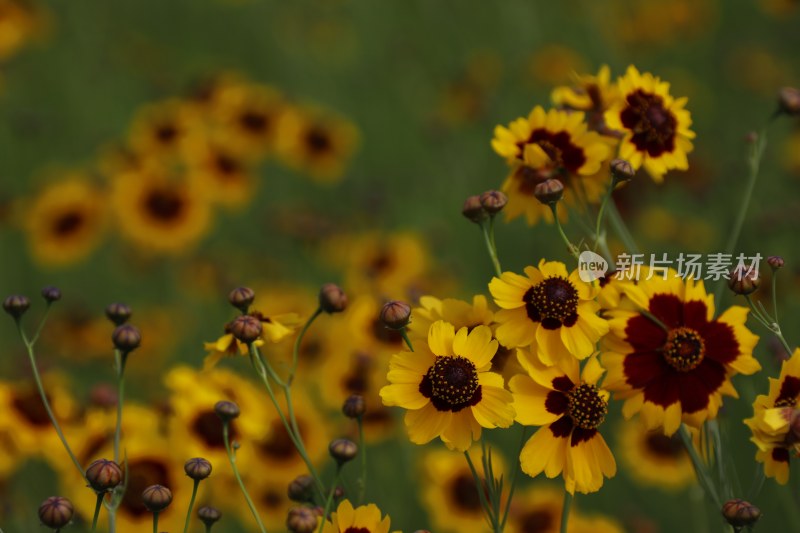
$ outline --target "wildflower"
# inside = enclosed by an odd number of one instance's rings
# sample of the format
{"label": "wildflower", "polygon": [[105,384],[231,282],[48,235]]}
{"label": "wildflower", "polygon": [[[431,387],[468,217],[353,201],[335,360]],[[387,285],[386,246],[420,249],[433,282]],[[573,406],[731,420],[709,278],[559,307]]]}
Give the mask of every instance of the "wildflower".
{"label": "wildflower", "polygon": [[123,475],[120,466],[112,460],[100,459],[95,461],[86,469],[85,476],[90,486],[95,492],[100,493],[109,492],[121,483]]}
{"label": "wildflower", "polygon": [[604,112],[618,100],[618,90],[616,84],[611,83],[610,68],[606,65],[602,65],[598,71],[597,75],[573,75],[573,84],[569,86],[559,86],[552,90],[551,99],[554,105],[567,109],[586,112],[588,117],[589,129],[603,133],[605,129],[603,117]]}
{"label": "wildflower", "polygon": [[[293,333],[301,321],[295,313],[287,313],[279,315],[267,316],[254,310],[248,315],[243,315],[239,317],[225,327],[226,333],[220,337],[216,341],[204,343],[204,349],[209,353],[204,360],[204,369],[212,368],[224,357],[249,356],[248,344],[234,333],[234,322],[239,321],[237,331],[241,330],[239,335],[245,332],[243,328],[245,321],[250,323],[247,329],[248,337],[253,345],[257,347],[263,346],[266,340],[272,343],[278,343]],[[255,335],[256,326],[253,322],[260,324],[260,333]]]}
{"label": "wildflower", "polygon": [[413,309],[412,313],[414,320],[409,323],[408,332],[412,339],[418,339],[422,342],[426,342],[430,325],[439,320],[443,320],[452,324],[456,330],[465,327],[471,329],[480,325],[490,326],[494,320],[494,313],[489,307],[487,299],[484,295],[474,295],[471,302],[451,298],[439,299],[432,296],[422,296],[419,301],[420,306]]}
{"label": "wildflower", "polygon": [[40,506],[38,511],[39,519],[44,525],[57,531],[69,524],[72,519],[74,512],[74,508],[71,502],[67,499],[62,497],[54,496],[46,499]]}
{"label": "wildflower", "polygon": [[182,157],[186,153],[188,140],[192,135],[196,136],[202,127],[198,116],[185,102],[178,100],[167,100],[162,102],[146,105],[138,112],[132,121],[128,137],[128,144],[135,154],[146,159],[151,158],[157,159]]}
{"label": "wildflower", "polygon": [[254,197],[256,185],[256,177],[254,173],[254,161],[241,153],[232,143],[230,139],[222,140],[219,135],[201,137],[186,159],[188,180],[202,191],[210,203],[218,204],[231,210],[243,207]]}
{"label": "wildflower", "polygon": [[210,462],[203,458],[191,458],[184,465],[184,470],[187,476],[196,481],[200,481],[209,477],[212,471],[212,466]]}
{"label": "wildflower", "polygon": [[740,306],[732,306],[715,319],[713,295],[707,295],[702,281],[683,280],[671,269],[664,276],[658,275],[625,288],[625,297],[618,308],[606,312],[610,319],[610,334],[604,339],[602,360],[608,371],[604,387],[625,399],[623,413],[627,419],[639,412],[648,429],[662,427],[665,435],[672,435],[683,422],[698,428],[705,420],[715,418],[724,395],[737,396],[729,378],[738,373],[752,374],[760,369],[758,361],[753,358],[752,351],[758,339],[745,326],[748,310]]}
{"label": "wildflower", "polygon": [[396,300],[393,300],[388,302],[382,307],[380,315],[381,322],[388,328],[397,330],[405,328],[410,323],[411,310],[410,306],[404,302]]}
{"label": "wildflower", "polygon": [[171,504],[173,497],[172,492],[167,488],[161,485],[150,485],[142,493],[142,499],[146,508],[152,512],[160,512],[167,508]]}
{"label": "wildflower", "polygon": [[[550,486],[535,485],[515,492],[505,531],[509,533],[559,533],[563,504],[563,493]],[[621,533],[625,531],[622,526],[610,518],[600,515],[583,515],[578,508],[572,507],[567,528],[567,533]]]}
{"label": "wildflower", "polygon": [[344,500],[339,505],[336,512],[332,513],[330,519],[325,521],[323,526],[322,533],[346,533],[352,531],[357,531],[360,533],[389,533],[390,527],[390,518],[388,515],[381,520],[381,510],[374,504],[364,505],[354,509],[349,500]]}
{"label": "wildflower", "polygon": [[341,465],[355,458],[358,453],[358,446],[352,441],[348,439],[336,439],[329,444],[329,452],[331,457],[335,459],[339,465]]}
{"label": "wildflower", "polygon": [[542,362],[549,365],[565,357],[587,358],[593,351],[595,343],[608,331],[608,323],[596,315],[600,305],[593,300],[598,292],[596,287],[580,279],[577,269],[570,274],[562,262],[546,262],[543,258],[537,268],[532,266],[525,268],[526,277],[510,272],[503,273],[500,278],[493,278],[488,287],[501,311],[495,314],[499,325],[495,333],[499,342],[507,347],[522,347],[529,346]]}
{"label": "wildflower", "polygon": [[619,442],[618,453],[626,466],[626,470],[635,481],[642,485],[658,487],[668,490],[678,490],[695,483],[696,478],[693,466],[682,442],[677,435],[667,436],[660,431],[647,430],[642,424],[634,423],[625,423],[619,430]]}
{"label": "wildflower", "polygon": [[411,441],[417,444],[424,444],[439,436],[449,448],[464,451],[481,435],[481,428],[508,427],[513,423],[514,412],[511,406],[511,395],[504,389],[502,376],[489,371],[492,359],[497,350],[497,341],[492,339],[491,328],[479,326],[470,331],[464,326],[456,332],[453,325],[443,321],[437,321],[430,328],[427,345],[415,346],[416,352],[403,352],[392,356],[388,378],[391,384],[384,387],[380,393],[385,405],[395,405],[407,409],[405,421]]}
{"label": "wildflower", "polygon": [[733,499],[728,501],[723,505],[722,512],[723,516],[730,525],[737,529],[747,526],[751,528],[757,522],[761,515],[760,509],[747,501],[740,499]]}
{"label": "wildflower", "polygon": [[675,169],[684,170],[688,169],[687,154],[693,150],[692,140],[696,134],[688,128],[692,125],[689,111],[684,109],[688,98],[674,99],[669,93],[669,84],[649,73],[640,74],[634,66],[629,66],[625,75],[617,81],[621,99],[604,114],[607,127],[624,132],[618,156],[630,162],[634,169],[644,168],[656,182],[661,182],[665,173],[669,170]]}

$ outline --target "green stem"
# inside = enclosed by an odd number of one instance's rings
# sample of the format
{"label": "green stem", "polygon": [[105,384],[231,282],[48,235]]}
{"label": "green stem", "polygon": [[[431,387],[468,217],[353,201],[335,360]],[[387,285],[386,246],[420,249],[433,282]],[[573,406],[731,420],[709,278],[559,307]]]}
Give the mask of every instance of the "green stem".
{"label": "green stem", "polygon": [[192,510],[195,502],[196,496],[200,482],[197,478],[194,482],[192,494],[189,505],[185,521],[184,533],[188,532]]}
{"label": "green stem", "polygon": [[600,242],[601,230],[603,223],[606,207],[617,184],[617,180],[612,175],[612,181],[604,196],[599,209],[596,223],[594,239],[596,244]]}
{"label": "green stem", "polygon": [[579,256],[578,249],[571,242],[565,233],[561,225],[557,212],[557,202],[553,202],[548,204],[552,212],[557,229],[570,254],[574,256],[577,260]]}
{"label": "green stem", "polygon": [[494,221],[494,217],[489,219],[488,223],[481,223],[480,225],[488,252],[492,261],[495,272],[498,277],[501,275],[502,271],[497,252],[494,240],[494,233],[493,229]]}
{"label": "green stem", "polygon": [[250,496],[243,482],[236,464],[236,459],[229,442],[229,423],[225,420],[223,423],[223,436],[225,449],[236,480],[243,494],[247,504],[262,533],[267,533]]}
{"label": "green stem", "polygon": [[479,496],[480,501],[486,515],[487,520],[492,527],[495,523],[495,521],[491,509],[487,500],[485,492],[483,488],[483,482],[478,474],[470,457],[468,451],[464,451],[464,455],[466,459],[474,480],[475,486]]}
{"label": "green stem", "polygon": [[209,523],[205,525],[205,533],[211,533],[212,531],[212,524]]}
{"label": "green stem", "polygon": [[113,445],[114,461],[119,463],[120,457],[120,448],[121,432],[123,409],[125,390],[124,372],[126,363],[127,355],[122,353],[118,350],[115,350],[114,355],[117,368],[117,374],[118,396],[116,410],[116,424]]}
{"label": "green stem", "polygon": [[706,494],[713,502],[717,509],[722,509],[722,504],[708,472],[705,464],[699,456],[693,444],[691,435],[683,423],[679,429],[679,434],[686,450],[689,455],[695,471],[698,481],[703,488]]}
{"label": "green stem", "polygon": [[561,518],[560,529],[560,533],[567,533],[570,512],[573,500],[573,495],[569,492],[565,490],[564,498],[563,502]]}
{"label": "green stem", "polygon": [[[515,466],[512,471],[510,481],[510,486],[508,498],[505,507],[500,525],[500,530],[503,531],[505,527],[509,513],[516,485],[517,475],[520,469],[520,465],[515,461]],[[519,457],[522,450],[527,439],[527,426],[522,426],[522,431],[519,446],[515,457]]]}
{"label": "green stem", "polygon": [[729,481],[727,477],[727,473],[724,462],[724,456],[722,448],[722,440],[719,425],[717,420],[710,420],[706,422],[707,430],[711,435],[711,439],[714,447],[714,460],[716,464],[718,477],[722,490],[725,501],[733,497],[733,489],[730,485]]}
{"label": "green stem", "polygon": [[159,512],[154,512],[153,515],[153,533],[159,533],[158,530],[158,522]]}
{"label": "green stem", "polygon": [[764,312],[758,310],[751,299],[750,295],[745,295],[745,298],[751,310],[753,316],[778,338],[790,358],[793,352],[791,347],[783,335],[782,330],[778,322]]}
{"label": "green stem", "polygon": [[609,219],[617,234],[623,242],[626,251],[632,254],[638,253],[638,248],[629,230],[617,208],[616,204],[612,199],[608,204],[607,209]]}
{"label": "green stem", "polygon": [[399,331],[403,339],[411,352],[415,352],[411,341],[407,334],[406,328],[405,327],[398,330],[396,331]]}
{"label": "green stem", "polygon": [[30,342],[32,346],[37,342],[41,332],[46,322],[50,312],[51,306],[51,302],[48,302],[46,307],[35,333]]}
{"label": "green stem", "polygon": [[95,509],[92,522],[91,530],[95,532],[96,528],[99,516],[100,510],[101,509],[104,496],[104,493],[98,493],[97,496]]}
{"label": "green stem", "polygon": [[364,432],[363,416],[358,416],[357,420],[359,436],[359,446],[361,453],[361,468],[362,472],[359,484],[359,502],[363,505],[366,490],[367,476],[367,467],[366,446]]}
{"label": "green stem", "polygon": [[325,524],[330,512],[334,494],[339,481],[341,470],[341,464],[337,463],[337,467],[335,476],[332,484],[328,492],[326,499],[321,522],[319,528],[318,533],[322,533],[324,528]]}
{"label": "green stem", "polygon": [[302,340],[307,331],[316,318],[323,312],[322,308],[320,307],[310,316],[298,334],[293,347],[292,366],[287,379],[287,385],[291,385],[299,362],[299,353]]}

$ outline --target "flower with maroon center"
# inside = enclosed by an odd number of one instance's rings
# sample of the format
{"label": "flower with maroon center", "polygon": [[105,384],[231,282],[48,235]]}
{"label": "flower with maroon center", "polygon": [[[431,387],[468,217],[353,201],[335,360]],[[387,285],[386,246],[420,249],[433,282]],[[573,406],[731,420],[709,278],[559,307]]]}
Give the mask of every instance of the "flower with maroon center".
{"label": "flower with maroon center", "polygon": [[388,377],[390,384],[381,389],[380,394],[384,404],[408,409],[405,420],[411,442],[424,444],[439,436],[450,449],[465,451],[481,435],[481,428],[508,427],[513,423],[514,412],[511,406],[511,394],[505,390],[502,376],[489,371],[498,346],[489,326],[478,326],[470,331],[464,326],[456,333],[453,325],[444,321],[437,321],[430,327],[427,345],[418,345],[415,352],[402,352],[391,357]]}
{"label": "flower with maroon center", "polygon": [[797,434],[797,418],[796,411],[800,406],[800,349],[796,349],[789,360],[783,362],[779,379],[769,378],[769,394],[759,395],[754,402],[754,416],[744,421],[752,431],[751,441],[757,445],[756,460],[764,464],[764,472],[767,477],[775,478],[778,483],[785,485],[788,481],[791,455],[800,452],[800,439]]}
{"label": "flower with maroon center", "polygon": [[343,500],[339,505],[336,511],[332,513],[329,519],[325,521],[320,531],[323,533],[389,533],[391,521],[388,515],[382,519],[380,509],[374,504],[362,505],[354,509],[349,500]]}
{"label": "flower with maroon center", "polygon": [[748,310],[740,306],[730,307],[719,318],[714,318],[714,297],[706,293],[703,283],[691,279],[683,280],[671,269],[665,276],[658,276],[622,287],[625,295],[618,308],[608,311],[610,332],[603,340],[603,363],[609,371],[604,385],[618,397],[625,399],[623,413],[627,419],[639,412],[648,429],[663,428],[665,435],[673,435],[682,422],[697,428],[706,420],[715,418],[724,395],[737,396],[729,378],[738,373],[749,375],[759,370],[761,366],[751,355],[758,338],[745,327]]}
{"label": "flower with maroon center", "polygon": [[591,493],[600,489],[605,477],[614,477],[617,463],[598,429],[603,423],[608,412],[608,393],[596,386],[604,371],[595,356],[588,359],[581,374],[576,358],[563,358],[555,365],[545,366],[529,350],[518,349],[518,360],[527,373],[514,376],[509,383],[513,395],[517,422],[523,425],[542,426],[525,444],[520,455],[521,469],[533,478],[543,472],[549,479],[562,474],[567,492]]}
{"label": "flower with maroon center", "polygon": [[534,197],[534,189],[537,184],[549,178],[558,178],[565,186],[564,201],[570,204],[574,202],[573,190],[577,184],[588,201],[597,202],[605,186],[607,176],[600,175],[601,164],[611,156],[610,147],[613,141],[588,130],[582,112],[569,112],[553,109],[546,111],[537,105],[527,118],[518,118],[507,126],[496,126],[492,146],[496,153],[506,159],[512,170],[501,189],[508,195],[508,203],[503,210],[508,221],[525,214],[528,224],[535,224],[541,217],[552,223],[552,212]]}
{"label": "flower with maroon center", "polygon": [[531,266],[525,268],[526,277],[508,271],[490,282],[489,289],[496,303],[501,309],[495,316],[498,326],[495,333],[499,342],[506,347],[530,347],[543,363],[550,365],[565,357],[584,359],[594,351],[595,344],[608,330],[607,322],[598,316],[599,305],[594,299],[598,291],[597,287],[581,280],[577,269],[568,274],[564,263],[541,260],[538,268]]}
{"label": "flower with maroon center", "polygon": [[675,169],[684,170],[688,169],[687,154],[693,150],[692,140],[696,135],[689,129],[692,123],[689,111],[684,108],[687,102],[687,98],[674,99],[669,93],[669,83],[665,82],[649,73],[640,74],[634,66],[629,66],[625,75],[618,80],[620,99],[604,114],[607,127],[624,133],[619,152],[619,157],[630,162],[635,170],[643,166],[656,182],[661,182],[665,173],[669,170]]}
{"label": "flower with maroon center", "polygon": [[[660,431],[647,430],[642,424],[629,422],[621,425],[618,431],[618,443],[617,452],[630,476],[638,485],[656,487],[666,490],[679,490],[696,483],[696,476],[689,456],[679,435],[666,436]],[[699,450],[699,432],[692,431],[696,439],[696,444]]]}

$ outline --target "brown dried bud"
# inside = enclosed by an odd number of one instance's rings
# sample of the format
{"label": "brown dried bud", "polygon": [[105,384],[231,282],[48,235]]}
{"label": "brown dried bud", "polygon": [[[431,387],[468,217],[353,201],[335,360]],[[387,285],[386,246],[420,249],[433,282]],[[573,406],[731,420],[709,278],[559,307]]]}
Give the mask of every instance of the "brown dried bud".
{"label": "brown dried bud", "polygon": [[41,289],[41,294],[47,303],[52,303],[56,301],[60,300],[62,295],[60,289],[54,286],[47,286]]}
{"label": "brown dried bud", "polygon": [[730,277],[728,283],[730,289],[735,293],[741,295],[748,295],[754,292],[758,287],[760,283],[760,279],[755,269],[749,269],[742,266],[738,266],[730,273]]}
{"label": "brown dried bud", "polygon": [[220,520],[222,515],[220,511],[214,507],[208,506],[203,506],[198,509],[197,514],[198,518],[210,529],[213,524]]}
{"label": "brown dried bud", "polygon": [[171,490],[161,485],[151,485],[144,490],[141,495],[142,501],[147,509],[151,512],[161,512],[169,506],[173,498]]}
{"label": "brown dried bud", "polygon": [[11,295],[6,298],[3,303],[3,309],[15,319],[18,319],[26,312],[30,305],[30,301],[26,296],[18,295]]}
{"label": "brown dried bud", "polygon": [[329,446],[329,452],[332,458],[336,460],[339,465],[341,465],[351,460],[357,456],[358,452],[358,447],[356,443],[348,439],[340,438],[342,439],[337,439],[331,442]]}
{"label": "brown dried bud", "polygon": [[474,194],[466,199],[462,208],[462,214],[469,220],[475,223],[480,223],[486,219],[488,215],[481,202],[480,196]]}
{"label": "brown dried bud", "polygon": [[184,466],[184,470],[187,476],[196,481],[200,481],[209,477],[212,471],[212,466],[210,462],[203,458],[193,458],[186,461]]}
{"label": "brown dried bud", "polygon": [[508,197],[503,192],[495,190],[490,190],[481,194],[479,198],[480,203],[484,210],[491,215],[494,215],[500,212],[505,207],[508,202]]}
{"label": "brown dried bud", "polygon": [[766,261],[773,270],[777,270],[783,267],[785,263],[784,259],[779,256],[769,256]]}
{"label": "brown dried bud", "polygon": [[391,329],[399,330],[404,328],[408,325],[411,313],[411,308],[407,303],[396,300],[385,303],[380,313],[380,318],[384,325]]}
{"label": "brown dried bud", "polygon": [[611,173],[615,181],[622,182],[630,181],[635,175],[635,171],[632,166],[627,160],[619,159],[613,159],[610,164]]}
{"label": "brown dried bud", "polygon": [[295,507],[290,510],[287,517],[286,524],[288,530],[293,533],[312,533],[316,530],[319,516],[311,509],[307,507]]}
{"label": "brown dried bud", "polygon": [[791,116],[800,115],[800,90],[793,87],[783,87],[779,92],[778,101],[779,111]]}
{"label": "brown dried bud", "polygon": [[38,513],[41,523],[51,529],[58,530],[69,524],[74,514],[74,508],[72,504],[68,499],[58,496],[52,496],[43,501],[38,510]]}
{"label": "brown dried bud", "polygon": [[240,410],[237,404],[231,401],[227,401],[223,400],[216,403],[214,407],[214,411],[224,423],[236,419],[240,414]]}
{"label": "brown dried bud", "polygon": [[123,324],[129,320],[132,313],[131,309],[128,305],[121,303],[112,303],[107,306],[105,310],[106,317],[113,323],[118,326]]}
{"label": "brown dried bud", "polygon": [[330,314],[344,311],[347,306],[348,300],[346,295],[342,289],[337,285],[333,283],[326,283],[321,287],[319,295],[319,305],[322,310]]}
{"label": "brown dried bud", "polygon": [[752,525],[757,522],[761,515],[760,509],[745,500],[739,499],[733,499],[726,502],[722,508],[722,513],[728,523],[735,528],[739,528]]}
{"label": "brown dried bud", "polygon": [[239,341],[249,345],[250,344],[259,338],[262,332],[262,323],[258,318],[248,315],[241,315],[228,324],[228,329],[233,335]]}
{"label": "brown dried bud", "polygon": [[550,178],[534,186],[534,195],[543,205],[550,205],[559,201],[563,196],[564,187],[562,182],[559,180],[554,178]]}
{"label": "brown dried bud", "polygon": [[113,461],[104,459],[100,459],[91,463],[86,470],[85,475],[90,487],[97,493],[109,492],[121,483],[122,479],[122,471],[119,465]]}
{"label": "brown dried bud", "polygon": [[311,503],[313,500],[313,495],[314,481],[312,477],[308,475],[299,475],[289,483],[287,490],[288,497],[292,501],[300,503]]}
{"label": "brown dried bud", "polygon": [[141,334],[138,328],[129,324],[122,324],[116,328],[112,334],[112,340],[115,347],[123,353],[128,353],[139,347],[141,342]]}
{"label": "brown dried bud", "polygon": [[248,309],[255,299],[255,294],[253,290],[247,287],[239,287],[230,291],[228,298],[231,305],[244,313],[247,313]]}
{"label": "brown dried bud", "polygon": [[353,394],[348,397],[343,404],[342,411],[345,416],[352,419],[356,419],[364,415],[366,411],[366,406],[364,396],[357,394]]}

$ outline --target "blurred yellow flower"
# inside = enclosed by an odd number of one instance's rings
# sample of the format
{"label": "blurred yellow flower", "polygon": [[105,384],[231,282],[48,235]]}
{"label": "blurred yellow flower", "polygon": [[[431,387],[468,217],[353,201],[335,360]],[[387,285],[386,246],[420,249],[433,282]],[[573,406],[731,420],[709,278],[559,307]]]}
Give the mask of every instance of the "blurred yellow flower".
{"label": "blurred yellow flower", "polygon": [[693,466],[680,438],[676,435],[666,436],[660,431],[647,430],[641,423],[626,423],[619,428],[619,444],[618,453],[625,466],[625,470],[637,483],[647,486],[652,486],[668,490],[677,490],[682,489],[696,482],[696,478]]}
{"label": "blurred yellow flower", "polygon": [[380,510],[376,505],[372,504],[364,505],[354,509],[349,500],[343,500],[339,505],[336,511],[331,514],[330,520],[326,520],[322,529],[322,533],[347,533],[351,532],[366,533],[389,533],[390,527],[390,518],[388,515],[382,519],[382,515]]}

